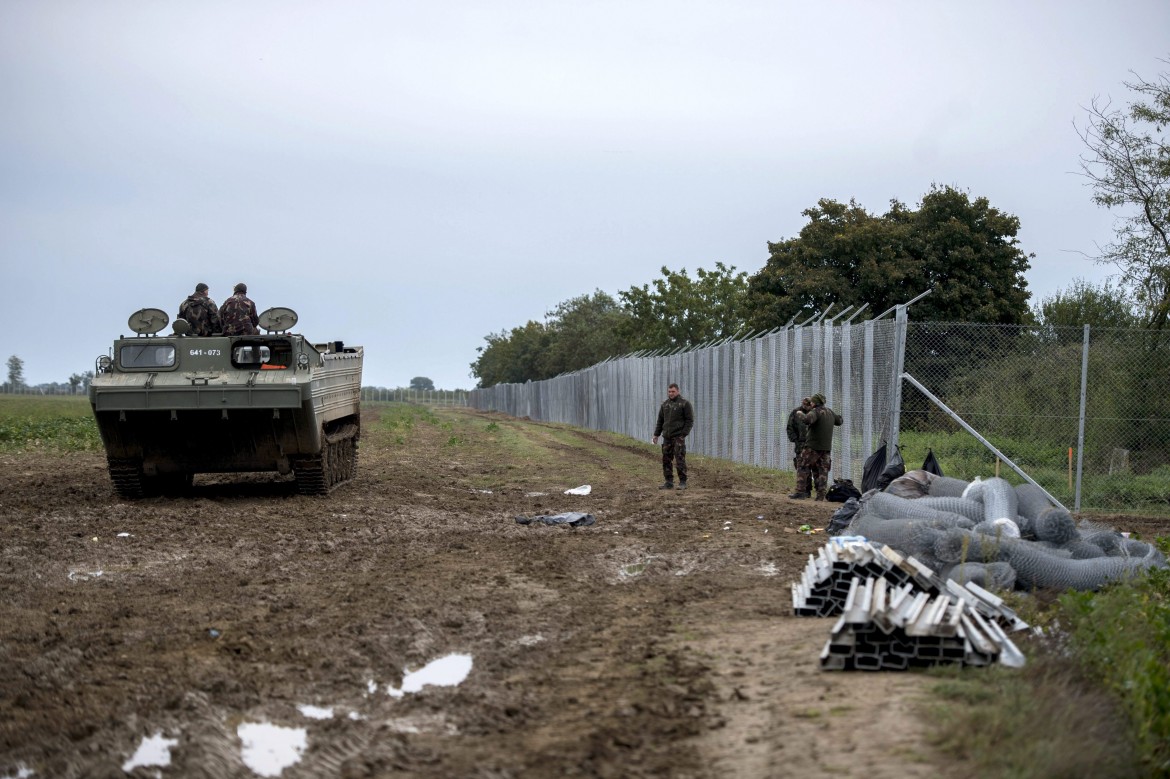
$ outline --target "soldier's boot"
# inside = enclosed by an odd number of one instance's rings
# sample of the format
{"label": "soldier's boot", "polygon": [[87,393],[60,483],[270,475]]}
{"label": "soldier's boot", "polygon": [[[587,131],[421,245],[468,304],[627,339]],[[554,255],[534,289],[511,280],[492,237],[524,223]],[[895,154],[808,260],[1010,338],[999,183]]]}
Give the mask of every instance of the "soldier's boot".
{"label": "soldier's boot", "polygon": [[674,485],[672,481],[666,481],[658,488],[661,490],[670,490],[674,488]]}
{"label": "soldier's boot", "polygon": [[788,496],[790,499],[801,500],[810,498],[810,493],[807,491],[798,491],[793,493]]}
{"label": "soldier's boot", "polygon": [[817,492],[815,499],[815,501],[820,502],[824,502],[826,499],[826,492],[822,490]]}
{"label": "soldier's boot", "polygon": [[679,490],[686,490],[687,488],[687,481],[685,480],[680,480],[678,487]]}

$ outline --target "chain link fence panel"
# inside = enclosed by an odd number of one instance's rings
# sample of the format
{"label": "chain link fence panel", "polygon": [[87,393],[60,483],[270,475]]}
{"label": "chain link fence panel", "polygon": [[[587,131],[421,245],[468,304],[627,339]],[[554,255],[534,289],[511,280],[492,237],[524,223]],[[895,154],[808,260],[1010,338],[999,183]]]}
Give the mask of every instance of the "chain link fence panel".
{"label": "chain link fence panel", "polygon": [[362,387],[361,392],[362,401],[383,402],[403,402],[450,406],[468,406],[469,390],[426,390],[406,388],[396,388]]}
{"label": "chain link fence panel", "polygon": [[[1120,328],[995,326],[958,323],[910,323],[907,330],[905,370],[1059,501],[1074,509],[1170,514],[1170,333]],[[903,388],[900,434],[908,466],[933,448],[946,474],[968,479],[997,473],[1017,483],[1021,480],[942,410],[911,385]]]}

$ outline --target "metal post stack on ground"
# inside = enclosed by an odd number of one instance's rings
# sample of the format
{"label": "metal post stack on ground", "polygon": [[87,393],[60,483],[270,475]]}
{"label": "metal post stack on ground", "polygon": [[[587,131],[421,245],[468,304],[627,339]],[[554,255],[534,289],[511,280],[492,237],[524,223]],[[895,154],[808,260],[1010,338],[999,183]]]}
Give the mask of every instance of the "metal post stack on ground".
{"label": "metal post stack on ground", "polygon": [[820,657],[825,670],[899,670],[911,667],[953,663],[982,666],[997,662],[1014,668],[1024,665],[1024,657],[1006,633],[1028,627],[1000,598],[971,582],[965,585],[943,579],[912,557],[904,557],[887,546],[877,547],[861,541],[839,543],[834,540],[810,557],[800,581],[792,585],[793,609],[797,616],[840,616]]}

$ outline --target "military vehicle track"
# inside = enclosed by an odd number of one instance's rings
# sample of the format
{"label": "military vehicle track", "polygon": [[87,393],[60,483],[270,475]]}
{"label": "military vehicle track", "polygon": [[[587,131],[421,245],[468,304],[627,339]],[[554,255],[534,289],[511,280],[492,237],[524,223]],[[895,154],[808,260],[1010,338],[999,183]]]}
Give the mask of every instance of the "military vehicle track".
{"label": "military vehicle track", "polygon": [[360,431],[358,424],[347,424],[335,431],[326,433],[320,457],[299,459],[294,466],[294,471],[298,492],[303,495],[324,495],[340,484],[352,478],[356,472],[357,444]]}

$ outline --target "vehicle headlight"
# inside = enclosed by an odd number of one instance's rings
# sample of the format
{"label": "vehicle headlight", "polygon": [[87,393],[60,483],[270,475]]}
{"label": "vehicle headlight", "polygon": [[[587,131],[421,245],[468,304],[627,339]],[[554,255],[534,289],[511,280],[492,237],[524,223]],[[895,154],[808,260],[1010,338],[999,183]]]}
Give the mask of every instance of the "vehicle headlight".
{"label": "vehicle headlight", "polygon": [[102,373],[109,372],[112,368],[112,359],[107,355],[100,355],[96,362],[97,372]]}
{"label": "vehicle headlight", "polygon": [[300,369],[307,369],[309,366],[309,360],[308,356],[302,353],[303,354],[298,355],[297,364]]}

